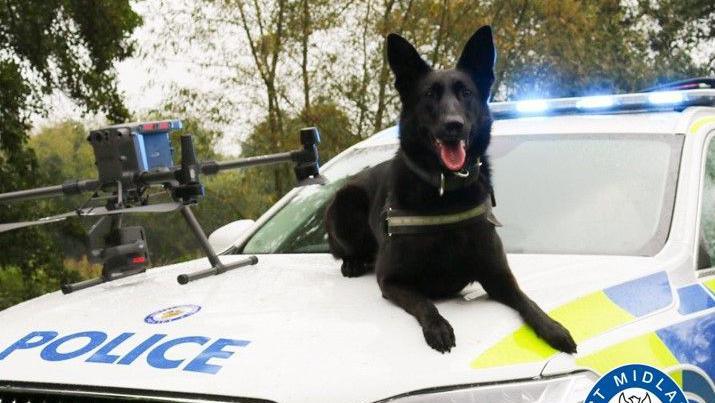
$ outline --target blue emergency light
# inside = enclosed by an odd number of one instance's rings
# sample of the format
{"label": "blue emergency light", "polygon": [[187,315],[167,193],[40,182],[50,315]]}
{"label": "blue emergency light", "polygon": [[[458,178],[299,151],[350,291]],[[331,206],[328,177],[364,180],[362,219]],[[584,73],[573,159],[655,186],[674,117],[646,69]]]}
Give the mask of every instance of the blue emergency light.
{"label": "blue emergency light", "polygon": [[582,97],[546,99],[533,99],[510,102],[500,102],[490,103],[490,109],[494,119],[510,119],[524,117],[578,114],[608,114],[630,112],[681,111],[687,107],[696,106],[715,106],[715,89],[691,89],[687,90],[674,90],[612,95],[602,95]]}

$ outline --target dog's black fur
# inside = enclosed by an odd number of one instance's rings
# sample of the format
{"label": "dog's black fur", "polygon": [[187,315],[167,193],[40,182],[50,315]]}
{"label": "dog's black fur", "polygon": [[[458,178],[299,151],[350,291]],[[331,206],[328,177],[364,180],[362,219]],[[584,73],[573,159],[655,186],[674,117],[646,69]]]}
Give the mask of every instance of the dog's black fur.
{"label": "dog's black fur", "polygon": [[[521,291],[508,265],[503,247],[492,223],[484,215],[466,225],[438,229],[429,233],[386,236],[384,211],[389,198],[390,206],[427,215],[444,214],[463,211],[484,202],[492,191],[488,158],[485,153],[490,141],[491,119],[487,103],[494,76],[495,51],[490,26],[481,28],[469,39],[455,69],[434,71],[422,59],[412,45],[398,35],[392,34],[387,37],[387,57],[396,78],[395,84],[402,102],[399,130],[400,148],[395,158],[358,174],[336,193],[326,212],[326,224],[331,252],[343,260],[342,274],[347,277],[360,276],[374,267],[382,294],[414,316],[421,326],[427,343],[440,352],[450,351],[456,344],[453,329],[428,298],[452,297],[471,282],[479,281],[490,297],[515,309],[540,337],[559,350],[571,353],[576,352],[576,345],[567,329],[552,319]],[[466,141],[466,161],[483,161],[478,180],[441,196],[434,186],[421,179],[405,163],[406,156],[425,171],[451,174],[437,151],[437,141],[455,145],[461,140]]]}

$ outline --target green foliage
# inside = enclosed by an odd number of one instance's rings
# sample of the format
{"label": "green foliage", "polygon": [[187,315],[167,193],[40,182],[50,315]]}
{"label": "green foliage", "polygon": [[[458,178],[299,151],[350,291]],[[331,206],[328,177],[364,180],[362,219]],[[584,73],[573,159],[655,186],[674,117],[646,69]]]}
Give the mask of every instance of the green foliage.
{"label": "green foliage", "polygon": [[25,147],[27,139],[26,132],[29,128],[27,120],[27,99],[31,92],[30,87],[24,81],[19,71],[19,65],[14,61],[0,59],[0,105],[0,141],[0,191],[5,191],[22,186],[27,186],[30,182],[28,175],[22,175],[33,171],[35,166],[34,155]]}
{"label": "green foliage", "polygon": [[[44,269],[37,269],[26,275],[21,268],[14,266],[8,266],[0,271],[0,302],[0,310],[12,306],[25,300],[30,296],[36,296],[59,289],[60,279],[54,275],[45,271]],[[76,281],[77,277],[72,277],[71,281]]]}
{"label": "green foliage", "polygon": [[500,100],[528,97],[545,97],[576,96],[593,92],[625,92],[637,90],[656,83],[713,72],[713,65],[700,65],[692,58],[693,50],[715,36],[715,32],[706,27],[715,17],[715,7],[702,1],[639,1],[631,3],[609,0],[513,1],[509,0],[493,1],[476,8],[468,1],[417,0],[413,2],[396,1],[388,16],[377,28],[382,35],[392,31],[400,32],[415,43],[432,64],[444,68],[453,66],[463,45],[477,26],[485,24],[493,25],[497,50],[496,79],[493,96]]}
{"label": "green foliage", "polygon": [[[57,171],[39,169],[34,152],[28,146],[27,133],[30,128],[29,119],[32,114],[45,113],[42,97],[60,90],[87,110],[104,112],[110,120],[124,120],[128,114],[116,89],[113,63],[132,54],[133,45],[129,38],[133,29],[141,23],[140,17],[132,11],[128,0],[120,0],[109,2],[74,0],[52,0],[44,1],[0,0],[0,114],[0,192],[15,190],[48,184],[49,180],[60,176]],[[0,281],[0,310],[6,307],[18,298],[26,299],[57,288],[60,282],[79,279],[77,275],[64,269],[62,262],[62,250],[44,228],[33,228],[0,235],[0,273],[6,281]],[[54,206],[47,203],[17,203],[9,205],[0,205],[0,223],[41,217],[51,212]]]}
{"label": "green foliage", "polygon": [[[31,1],[17,0],[1,0],[0,5],[0,48],[11,50],[1,56],[0,60],[21,60],[25,68],[22,72],[26,79],[32,77],[36,93],[47,94],[60,89],[89,110],[105,112],[111,121],[123,120],[129,115],[116,89],[113,62],[131,56],[134,44],[128,39],[131,32],[142,23],[141,19],[131,8],[128,0],[111,1],[59,0]],[[35,102],[36,111],[43,111],[42,106]]]}
{"label": "green foliage", "polygon": [[[39,132],[30,138],[29,145],[35,152],[38,162],[37,175],[43,179],[38,185],[59,184],[70,179],[89,179],[97,177],[92,147],[87,140],[88,131],[82,123],[74,121],[66,121],[55,125],[42,128]],[[43,233],[52,238],[62,256],[80,257],[86,253],[86,242],[85,229],[79,220],[67,220],[67,221],[42,228]],[[86,201],[88,195],[77,195],[72,197],[53,198],[27,203],[28,205],[39,206],[42,210],[43,215],[58,214],[73,210]],[[35,214],[26,218],[40,218]]]}
{"label": "green foliage", "polygon": [[59,183],[64,180],[72,178],[80,179],[87,178],[93,178],[97,176],[92,147],[87,140],[88,130],[82,123],[74,121],[65,121],[51,126],[42,128],[39,132],[31,137],[29,144],[34,151],[40,163],[40,167],[48,183]]}
{"label": "green foliage", "polygon": [[[321,142],[319,149],[321,160],[325,162],[361,139],[350,133],[348,129],[350,125],[348,116],[336,104],[324,99],[318,99],[312,105],[309,111],[303,110],[300,114],[284,119],[284,132],[273,132],[270,128],[270,124],[266,121],[259,123],[248,137],[242,144],[242,156],[250,156],[288,151],[301,147],[299,139],[299,132],[301,128],[314,126],[318,128],[321,134]],[[282,165],[271,168],[258,168],[245,170],[244,174],[240,176],[240,188],[245,189],[245,204],[242,211],[250,218],[255,218],[273,204],[295,184],[295,178],[291,166]]]}
{"label": "green foliage", "polygon": [[12,266],[9,266],[0,271],[0,283],[3,287],[0,287],[0,310],[23,301],[26,297],[24,282],[24,279],[20,268]]}

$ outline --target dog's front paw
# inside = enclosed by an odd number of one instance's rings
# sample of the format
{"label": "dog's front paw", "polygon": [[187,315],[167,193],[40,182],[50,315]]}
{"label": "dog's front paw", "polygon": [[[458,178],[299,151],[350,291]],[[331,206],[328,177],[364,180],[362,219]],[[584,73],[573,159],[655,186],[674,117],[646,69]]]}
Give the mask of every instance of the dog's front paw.
{"label": "dog's front paw", "polygon": [[447,320],[439,315],[432,319],[423,326],[423,334],[428,345],[434,349],[442,353],[449,352],[451,348],[456,346],[454,332],[452,327]]}
{"label": "dog's front paw", "polygon": [[373,266],[372,263],[366,262],[359,260],[343,260],[341,268],[341,272],[344,277],[357,277],[362,275],[371,270]]}
{"label": "dog's front paw", "polygon": [[556,349],[571,354],[577,353],[577,345],[570,333],[565,327],[555,320],[550,320],[550,322],[540,330],[539,335],[549,344]]}

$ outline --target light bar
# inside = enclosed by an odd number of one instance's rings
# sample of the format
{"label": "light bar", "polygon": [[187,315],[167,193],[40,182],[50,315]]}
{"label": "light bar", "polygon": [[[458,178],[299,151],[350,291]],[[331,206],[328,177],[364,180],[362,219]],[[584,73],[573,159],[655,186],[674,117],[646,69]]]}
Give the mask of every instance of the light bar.
{"label": "light bar", "polygon": [[548,110],[548,105],[547,101],[543,100],[525,100],[523,101],[518,101],[516,104],[516,110],[521,113],[534,114],[542,112]]}
{"label": "light bar", "polygon": [[579,99],[576,103],[576,107],[580,109],[600,109],[613,107],[615,104],[613,96],[590,96]]}
{"label": "light bar", "polygon": [[534,99],[511,102],[498,102],[490,104],[491,113],[495,119],[506,119],[524,117],[576,114],[609,114],[629,111],[631,112],[679,111],[692,106],[700,106],[715,107],[715,89],[694,89],[679,91],[666,91],[610,95],[603,95],[573,98]]}
{"label": "light bar", "polygon": [[648,98],[650,103],[659,105],[668,104],[674,104],[683,102],[686,99],[682,91],[664,91],[662,92],[656,92],[650,93]]}

